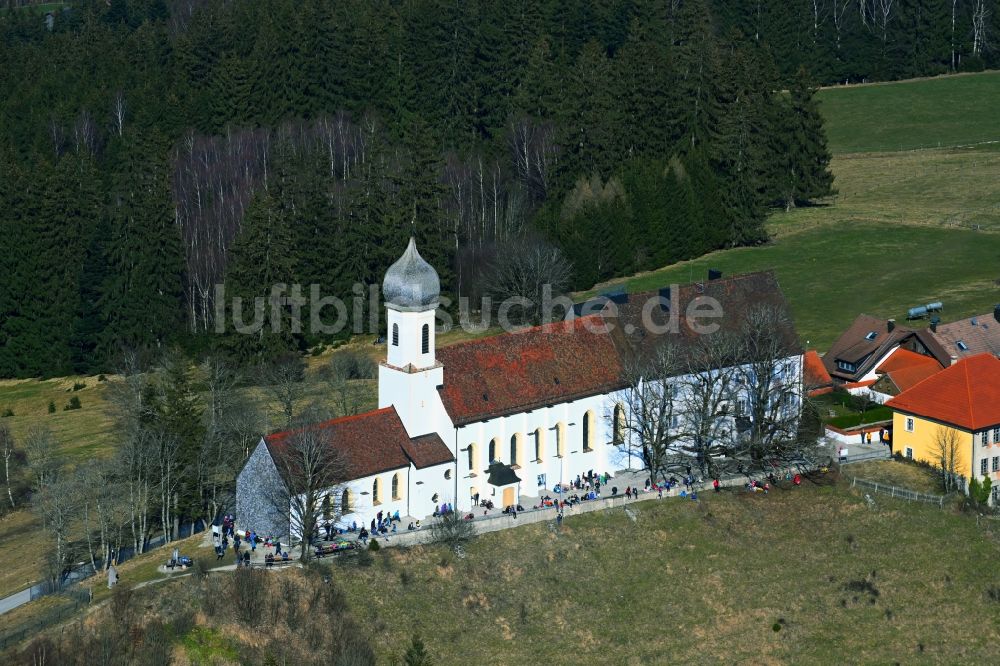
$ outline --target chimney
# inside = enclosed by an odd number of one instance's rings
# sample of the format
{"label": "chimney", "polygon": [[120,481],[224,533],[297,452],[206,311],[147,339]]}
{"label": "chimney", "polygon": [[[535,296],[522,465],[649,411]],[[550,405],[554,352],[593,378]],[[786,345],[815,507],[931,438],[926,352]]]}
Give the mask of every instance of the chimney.
{"label": "chimney", "polygon": [[930,330],[932,333],[936,333],[937,329],[938,321],[932,319],[929,326]]}
{"label": "chimney", "polygon": [[888,332],[892,332],[894,330],[895,326],[895,319],[888,319],[887,322],[887,330]]}
{"label": "chimney", "polygon": [[1000,323],[1000,304],[996,304],[994,310],[994,317],[997,322]]}
{"label": "chimney", "polygon": [[951,353],[950,358],[950,365],[955,365],[958,361],[958,356]]}

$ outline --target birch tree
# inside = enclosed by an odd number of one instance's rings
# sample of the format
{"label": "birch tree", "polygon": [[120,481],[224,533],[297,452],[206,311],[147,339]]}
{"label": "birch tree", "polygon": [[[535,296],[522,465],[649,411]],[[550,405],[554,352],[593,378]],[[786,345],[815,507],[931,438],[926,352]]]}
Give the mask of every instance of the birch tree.
{"label": "birch tree", "polygon": [[2,455],[4,464],[4,479],[11,509],[17,508],[13,492],[12,471],[12,463],[16,461],[16,446],[14,438],[10,430],[6,424],[0,424],[0,455]]}
{"label": "birch tree", "polygon": [[30,427],[24,439],[24,447],[29,471],[32,477],[32,489],[37,490],[44,488],[53,481],[58,471],[59,466],[56,454],[57,443],[51,430],[46,424],[36,424]]}

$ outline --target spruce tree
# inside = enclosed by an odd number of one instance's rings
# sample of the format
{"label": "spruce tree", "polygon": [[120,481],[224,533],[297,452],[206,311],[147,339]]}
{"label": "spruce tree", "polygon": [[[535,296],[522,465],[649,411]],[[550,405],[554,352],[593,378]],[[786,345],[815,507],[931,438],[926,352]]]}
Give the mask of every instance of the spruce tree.
{"label": "spruce tree", "polygon": [[150,137],[128,131],[113,151],[116,167],[111,179],[109,210],[111,233],[108,243],[109,275],[102,291],[102,314],[106,324],[101,347],[106,357],[115,357],[122,348],[157,348],[174,337],[181,318],[183,256],[179,231],[174,222],[169,193],[169,181],[163,138],[154,133]]}
{"label": "spruce tree", "polygon": [[[294,282],[294,251],[293,238],[285,213],[268,191],[257,193],[247,209],[241,229],[230,252],[225,281],[227,305],[229,316],[224,346],[239,359],[247,361],[267,362],[292,348],[292,335],[286,309],[282,303],[271,303],[272,288],[279,284],[289,285]],[[243,300],[238,314],[243,332],[236,329],[235,313],[229,306],[235,307],[237,297]],[[262,305],[259,311],[256,303],[258,299]]]}
{"label": "spruce tree", "polygon": [[830,169],[831,155],[827,147],[823,123],[815,98],[815,89],[810,86],[808,75],[804,68],[800,68],[790,92],[789,103],[783,106],[783,132],[775,133],[783,137],[784,153],[780,161],[783,168],[779,177],[781,200],[786,208],[833,194],[833,175]]}

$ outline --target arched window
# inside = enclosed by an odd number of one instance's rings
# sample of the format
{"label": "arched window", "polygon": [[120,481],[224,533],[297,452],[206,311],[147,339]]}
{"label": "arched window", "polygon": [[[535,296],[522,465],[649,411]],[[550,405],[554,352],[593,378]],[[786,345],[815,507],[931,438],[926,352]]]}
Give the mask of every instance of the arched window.
{"label": "arched window", "polygon": [[372,493],[373,501],[373,505],[377,505],[381,503],[381,478],[376,478],[373,482]]}
{"label": "arched window", "polygon": [[556,455],[561,458],[565,456],[565,424],[561,422],[556,425]]}
{"label": "arched window", "polygon": [[510,465],[519,465],[520,461],[519,451],[520,445],[520,438],[519,434],[513,434],[510,439]]}
{"label": "arched window", "polygon": [[327,521],[331,518],[332,514],[330,496],[325,494],[322,501],[322,511],[323,519]]}
{"label": "arched window", "polygon": [[341,500],[341,514],[344,515],[348,514],[351,510],[352,505],[350,492],[349,488],[342,491]]}
{"label": "arched window", "polygon": [[593,450],[593,412],[589,411],[584,414],[583,421],[582,435],[583,439],[583,451],[588,452]]}
{"label": "arched window", "polygon": [[429,325],[425,323],[422,327],[422,353],[425,354],[429,353]]}
{"label": "arched window", "polygon": [[452,474],[451,469],[446,469],[444,473],[444,477],[446,480],[450,480],[452,478]]}
{"label": "arched window", "polygon": [[495,438],[490,441],[489,448],[489,462],[492,463],[498,461],[497,452],[497,441]]}
{"label": "arched window", "polygon": [[391,485],[392,495],[392,500],[397,500],[401,499],[401,484],[400,473],[393,474]]}
{"label": "arched window", "polygon": [[399,328],[397,323],[393,323],[392,328],[391,342],[392,346],[399,346]]}
{"label": "arched window", "polygon": [[534,442],[535,450],[535,462],[542,462],[544,459],[544,434],[542,429],[538,428],[534,433],[535,444]]}
{"label": "arched window", "polygon": [[613,439],[612,443],[616,445],[620,445],[624,443],[625,425],[624,407],[620,404],[616,404],[613,414]]}
{"label": "arched window", "polygon": [[470,443],[467,449],[468,463],[468,470],[470,474],[475,473],[475,468],[477,455],[476,444],[474,443]]}

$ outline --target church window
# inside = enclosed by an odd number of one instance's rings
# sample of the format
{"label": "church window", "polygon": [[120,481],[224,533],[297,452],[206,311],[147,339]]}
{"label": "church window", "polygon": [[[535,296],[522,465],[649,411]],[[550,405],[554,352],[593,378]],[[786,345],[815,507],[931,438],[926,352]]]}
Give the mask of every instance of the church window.
{"label": "church window", "polygon": [[374,479],[372,489],[373,505],[377,505],[381,503],[381,479],[379,478]]}
{"label": "church window", "polygon": [[521,461],[520,451],[519,451],[521,444],[521,439],[520,434],[513,434],[510,439],[510,465],[519,465]]}
{"label": "church window", "polygon": [[392,496],[393,500],[397,500],[401,499],[401,482],[400,473],[393,474],[391,486],[392,492]]}
{"label": "church window", "polygon": [[535,462],[542,462],[544,458],[544,434],[541,428],[539,428],[534,432],[535,444]]}
{"label": "church window", "polygon": [[556,425],[556,455],[561,458],[565,456],[565,424],[561,422]]}
{"label": "church window", "polygon": [[352,503],[349,489],[345,489],[342,493],[341,498],[341,514],[345,515],[351,511],[351,507]]}
{"label": "church window", "polygon": [[613,444],[620,445],[624,443],[625,425],[625,418],[624,409],[621,404],[617,404],[614,409],[613,416]]}
{"label": "church window", "polygon": [[467,449],[468,459],[468,471],[474,474],[476,457],[477,452],[475,443],[470,443]]}
{"label": "church window", "polygon": [[444,477],[446,480],[450,480],[452,478],[452,474],[451,469],[446,469],[444,473]]}
{"label": "church window", "polygon": [[429,324],[424,324],[422,328],[422,353],[425,354],[429,353]]}
{"label": "church window", "polygon": [[322,501],[322,514],[324,520],[330,520],[332,514],[330,496],[325,494]]}
{"label": "church window", "polygon": [[498,462],[497,453],[497,439],[492,439],[489,445],[489,463]]}
{"label": "church window", "polygon": [[583,439],[583,451],[588,452],[593,450],[593,411],[589,411],[584,414],[583,421],[582,435]]}
{"label": "church window", "polygon": [[393,323],[392,328],[392,346],[399,346],[399,328],[397,323]]}

